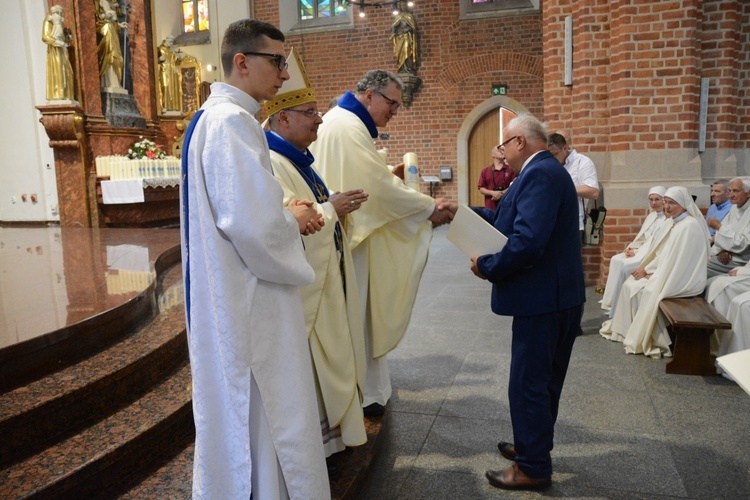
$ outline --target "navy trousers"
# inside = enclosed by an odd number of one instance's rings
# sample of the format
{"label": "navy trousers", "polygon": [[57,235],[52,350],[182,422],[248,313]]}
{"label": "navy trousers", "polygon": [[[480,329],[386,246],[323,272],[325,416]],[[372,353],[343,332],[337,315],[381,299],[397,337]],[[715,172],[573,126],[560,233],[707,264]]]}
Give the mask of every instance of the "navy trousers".
{"label": "navy trousers", "polygon": [[569,309],[536,316],[514,317],[512,329],[512,354],[509,384],[509,399],[515,449],[517,453],[516,463],[525,474],[533,478],[551,477],[552,469],[550,453],[553,447],[554,427],[558,413],[559,402],[575,338],[580,333],[583,304]]}

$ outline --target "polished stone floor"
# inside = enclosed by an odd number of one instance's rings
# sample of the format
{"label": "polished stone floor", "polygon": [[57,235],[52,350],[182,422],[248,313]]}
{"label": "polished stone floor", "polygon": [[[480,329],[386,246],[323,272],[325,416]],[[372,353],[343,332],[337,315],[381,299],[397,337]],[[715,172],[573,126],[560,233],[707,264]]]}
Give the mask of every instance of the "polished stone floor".
{"label": "polished stone floor", "polygon": [[720,377],[666,375],[665,361],[625,354],[621,345],[604,339],[596,333],[603,319],[593,287],[589,289],[583,324],[584,335],[577,340],[562,398],[552,459],[554,471],[552,488],[545,493],[511,493],[491,487],[483,476],[486,469],[504,468],[511,464],[500,457],[495,444],[500,440],[512,441],[507,392],[511,319],[494,315],[489,308],[490,285],[472,276],[467,259],[445,239],[445,228],[437,229],[410,326],[404,340],[390,356],[394,393],[384,425],[385,438],[361,499],[475,499],[556,497],[598,499],[750,498],[750,396],[732,382]]}
{"label": "polished stone floor", "polygon": [[[621,345],[604,340],[596,333],[603,317],[597,303],[598,297],[590,287],[583,323],[584,335],[577,340],[560,408],[553,458],[553,487],[545,493],[510,493],[495,489],[484,479],[484,471],[510,465],[497,454],[496,441],[512,439],[507,393],[511,319],[492,314],[489,308],[490,285],[472,276],[467,259],[445,239],[446,228],[437,229],[409,329],[401,345],[389,355],[394,391],[385,420],[379,452],[358,499],[457,499],[561,497],[570,498],[659,499],[750,498],[750,396],[732,382],[722,378],[668,375],[664,369],[666,361],[625,354]],[[127,297],[138,275],[123,280],[107,278],[112,270],[152,273],[152,258],[170,239],[158,237],[153,230],[146,230],[147,241],[110,238],[106,230],[89,243],[57,228],[21,236],[0,228],[0,293],[3,339],[19,335],[21,320],[39,330],[67,325],[76,314],[107,307],[108,301]],[[91,279],[65,266],[73,257],[90,262]],[[189,468],[181,467],[173,476],[188,497]],[[101,297],[83,302],[81,296]]]}
{"label": "polished stone floor", "polygon": [[73,324],[108,310],[134,297],[150,285],[154,278],[154,260],[167,249],[179,243],[179,229],[88,229],[51,227],[47,228],[0,228],[0,348],[28,340]]}

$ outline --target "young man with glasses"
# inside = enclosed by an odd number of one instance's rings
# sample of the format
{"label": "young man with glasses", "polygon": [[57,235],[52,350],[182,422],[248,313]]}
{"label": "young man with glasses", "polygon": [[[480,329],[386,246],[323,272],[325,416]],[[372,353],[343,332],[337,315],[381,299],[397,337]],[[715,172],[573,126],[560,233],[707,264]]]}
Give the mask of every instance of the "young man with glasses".
{"label": "young man with glasses", "polygon": [[242,20],[228,26],[220,49],[226,83],[212,83],[210,96],[189,125],[183,149],[182,202],[182,253],[188,338],[193,384],[193,408],[196,430],[193,484],[194,498],[330,498],[330,490],[318,419],[313,376],[299,287],[313,282],[315,275],[306,259],[300,233],[309,234],[324,228],[324,222],[309,200],[290,200],[284,209],[282,189],[273,175],[265,135],[254,115],[260,110],[260,101],[271,100],[288,78],[283,33],[269,24],[253,20]]}
{"label": "young man with glasses", "polygon": [[385,127],[401,108],[403,84],[393,73],[382,70],[372,70],[358,83],[355,92],[347,92],[339,101],[337,106],[325,115],[316,141],[311,148],[329,188],[340,192],[360,187],[370,194],[368,202],[359,210],[347,216],[346,230],[351,248],[360,295],[367,351],[367,375],[363,404],[366,416],[381,416],[392,391],[386,357],[387,353],[397,346],[407,328],[432,236],[432,227],[449,222],[458,206],[443,199],[435,200],[407,186],[391,173],[372,141],[378,137],[378,127]]}

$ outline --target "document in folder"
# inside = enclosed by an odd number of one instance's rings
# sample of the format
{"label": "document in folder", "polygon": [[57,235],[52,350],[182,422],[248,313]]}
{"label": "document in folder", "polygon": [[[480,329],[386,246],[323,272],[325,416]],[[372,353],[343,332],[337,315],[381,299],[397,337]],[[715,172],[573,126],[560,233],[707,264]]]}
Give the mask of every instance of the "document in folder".
{"label": "document in folder", "polygon": [[496,229],[466,205],[460,205],[448,231],[447,238],[465,254],[469,257],[488,254],[493,254],[499,252],[507,242],[507,237]]}

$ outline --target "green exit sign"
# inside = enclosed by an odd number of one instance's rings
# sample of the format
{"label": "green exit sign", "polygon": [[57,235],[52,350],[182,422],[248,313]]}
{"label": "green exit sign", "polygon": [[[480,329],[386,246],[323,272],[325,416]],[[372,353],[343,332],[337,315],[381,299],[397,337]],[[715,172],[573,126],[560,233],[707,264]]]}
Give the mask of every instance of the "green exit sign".
{"label": "green exit sign", "polygon": [[507,93],[508,88],[507,84],[503,84],[499,85],[496,85],[492,86],[492,95],[495,96],[502,95],[506,95]]}

